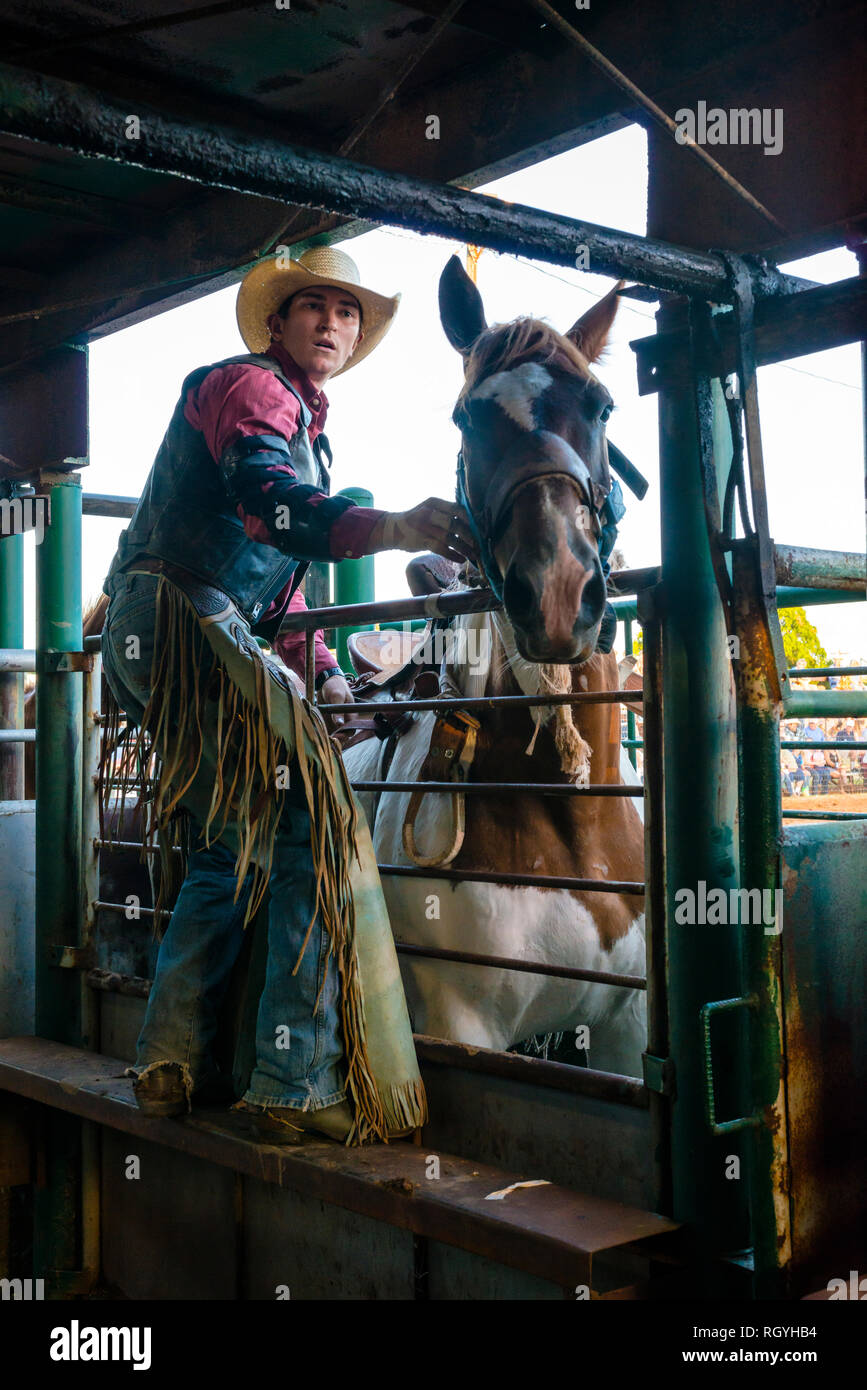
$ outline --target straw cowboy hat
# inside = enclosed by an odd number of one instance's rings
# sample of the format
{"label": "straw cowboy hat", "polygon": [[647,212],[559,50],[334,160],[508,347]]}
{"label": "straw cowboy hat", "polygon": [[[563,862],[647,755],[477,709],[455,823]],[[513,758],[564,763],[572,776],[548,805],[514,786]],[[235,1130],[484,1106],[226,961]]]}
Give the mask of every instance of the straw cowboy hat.
{"label": "straw cowboy hat", "polygon": [[356,365],[372,352],[388,331],[397,311],[401,295],[388,298],[362,286],[357,265],[346,253],[333,246],[317,246],[306,251],[296,260],[287,259],[284,253],[262,260],[244,277],[239,290],[236,309],[238,326],[243,340],[252,353],[264,353],[271,343],[267,320],[289,296],[311,286],[344,288],[355,297],[361,306],[364,337],[352,356],[333,376],[338,375]]}

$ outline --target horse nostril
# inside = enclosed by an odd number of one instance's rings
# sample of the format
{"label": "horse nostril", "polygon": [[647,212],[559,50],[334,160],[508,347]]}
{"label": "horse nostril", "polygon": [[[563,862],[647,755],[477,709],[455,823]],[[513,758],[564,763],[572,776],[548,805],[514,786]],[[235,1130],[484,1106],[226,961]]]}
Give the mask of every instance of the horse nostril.
{"label": "horse nostril", "polygon": [[592,625],[605,605],[606,593],[605,582],[600,572],[594,569],[584,586],[582,591],[579,612],[582,618],[586,618],[588,626]]}
{"label": "horse nostril", "polygon": [[504,582],[503,595],[505,607],[511,618],[520,622],[531,617],[538,603],[537,596],[535,592],[513,565],[509,568]]}

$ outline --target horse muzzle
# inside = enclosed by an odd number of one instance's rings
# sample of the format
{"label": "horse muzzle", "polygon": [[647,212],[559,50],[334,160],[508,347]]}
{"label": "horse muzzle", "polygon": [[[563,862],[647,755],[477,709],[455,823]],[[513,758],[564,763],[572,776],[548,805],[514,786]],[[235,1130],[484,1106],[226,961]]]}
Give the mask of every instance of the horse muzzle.
{"label": "horse muzzle", "polygon": [[583,564],[572,554],[564,561],[548,561],[541,555],[532,559],[523,554],[508,567],[504,583],[504,603],[522,656],[527,660],[539,663],[565,664],[580,663],[588,659],[595,649],[605,606],[605,586],[599,562],[594,556],[591,563]]}

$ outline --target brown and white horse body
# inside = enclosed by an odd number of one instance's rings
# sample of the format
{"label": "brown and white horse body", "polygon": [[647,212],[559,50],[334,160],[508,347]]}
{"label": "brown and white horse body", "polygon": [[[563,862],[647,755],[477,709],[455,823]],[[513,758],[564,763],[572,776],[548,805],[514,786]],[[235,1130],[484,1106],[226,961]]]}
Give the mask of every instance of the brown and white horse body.
{"label": "brown and white horse body", "polygon": [[[645,974],[644,918],[640,896],[410,878],[385,874],[382,883],[396,939],[414,944],[641,976]],[[401,966],[415,1031],[488,1048],[504,1049],[531,1036],[587,1027],[590,1066],[606,1071],[639,1076],[646,1037],[645,992],[520,972],[401,956]],[[463,845],[449,867],[493,872],[624,880],[642,879],[643,827],[634,797],[554,797],[529,792],[466,796],[466,831]],[[534,725],[529,709],[483,713],[470,781],[564,782],[553,713],[544,722],[532,748]],[[467,626],[489,632],[491,661],[455,662],[446,669],[463,695],[539,693],[552,671],[520,659],[508,619],[500,612],[458,618],[453,629],[458,639]],[[572,706],[577,733],[592,750],[588,774],[593,784],[625,781],[617,705]],[[383,793],[374,816],[373,793],[358,793],[371,825],[377,860],[387,864],[410,864],[401,839],[409,793]],[[435,714],[421,712],[411,729],[400,736],[387,780],[416,781],[430,744]],[[426,796],[415,826],[416,843],[422,855],[434,855],[448,845],[452,831],[450,797]],[[613,655],[595,656],[585,666],[561,668],[575,691],[615,688],[618,669]],[[349,748],[343,756],[352,781],[379,780],[384,745],[374,739]],[[484,652],[485,642],[467,641],[462,650]]]}

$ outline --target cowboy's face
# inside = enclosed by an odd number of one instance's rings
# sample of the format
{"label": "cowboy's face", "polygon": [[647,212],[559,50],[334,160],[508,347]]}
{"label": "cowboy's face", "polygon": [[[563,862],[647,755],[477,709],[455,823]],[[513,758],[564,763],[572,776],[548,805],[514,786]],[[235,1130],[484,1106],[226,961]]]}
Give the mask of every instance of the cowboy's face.
{"label": "cowboy's face", "polygon": [[346,363],[363,337],[359,302],[343,288],[315,286],[301,291],[292,298],[285,318],[276,313],[269,317],[268,325],[273,341],[279,341],[316,385],[320,386]]}

